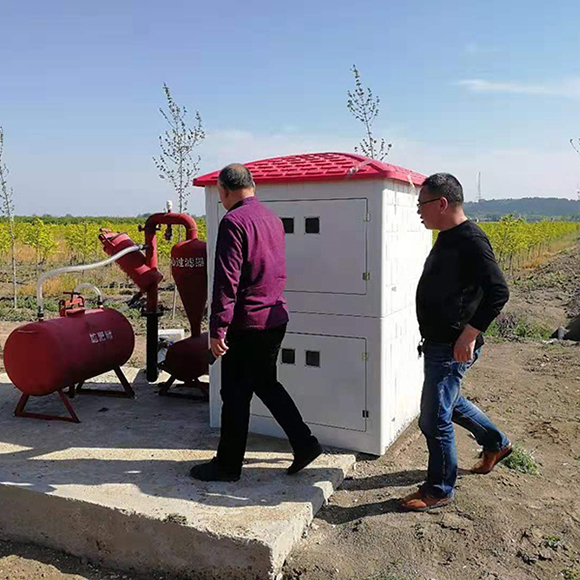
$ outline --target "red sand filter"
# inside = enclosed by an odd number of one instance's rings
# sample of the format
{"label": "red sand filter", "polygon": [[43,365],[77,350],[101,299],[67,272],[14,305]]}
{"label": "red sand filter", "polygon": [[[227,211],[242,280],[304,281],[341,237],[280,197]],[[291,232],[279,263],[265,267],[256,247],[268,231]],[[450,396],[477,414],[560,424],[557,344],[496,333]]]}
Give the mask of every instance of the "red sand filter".
{"label": "red sand filter", "polygon": [[[154,285],[158,285],[163,278],[162,274],[156,269],[146,263],[146,259],[142,252],[137,251],[129,254],[119,259],[117,263],[126,274],[132,279],[142,292],[145,292]],[[115,233],[103,228],[99,236],[99,239],[103,245],[103,249],[107,255],[112,256],[127,248],[137,246],[126,233]]]}
{"label": "red sand filter", "polygon": [[191,334],[195,336],[201,334],[201,324],[207,301],[207,258],[206,243],[197,239],[180,242],[173,247],[171,251],[172,274],[175,281],[191,327]]}
{"label": "red sand filter", "polygon": [[[14,385],[23,393],[15,411],[17,416],[47,419],[58,419],[80,422],[62,389],[69,387],[69,397],[76,393],[103,394],[133,398],[134,393],[120,367],[127,362],[133,351],[135,342],[133,329],[127,319],[118,311],[102,307],[86,311],[83,297],[71,292],[71,300],[61,301],[60,317],[26,324],[15,329],[8,338],[4,348],[4,362],[7,373]],[[30,396],[43,396],[57,392],[71,416],[65,417],[24,412],[24,408]],[[83,382],[111,370],[115,371],[123,386],[125,391],[90,390],[82,388]]]}
{"label": "red sand filter", "polygon": [[[158,284],[162,277],[158,270],[157,244],[156,235],[162,225],[168,226],[164,237],[171,240],[171,230],[174,225],[184,226],[186,231],[186,239],[176,244],[171,250],[172,266],[172,273],[190,323],[192,336],[171,346],[168,350],[166,358],[159,367],[171,374],[171,378],[161,388],[160,395],[169,395],[168,390],[176,379],[183,380],[188,386],[203,386],[197,379],[208,372],[208,341],[207,334],[201,334],[201,324],[207,301],[207,269],[206,244],[197,238],[197,226],[193,218],[185,214],[168,212],[150,215],[143,229],[145,233],[145,256],[140,252],[135,252],[118,260],[119,264],[123,270],[147,295],[146,306],[143,313],[147,318],[147,381],[154,382],[158,376],[157,350],[158,344],[158,320],[162,313],[158,303]],[[104,231],[99,237],[107,254],[112,255],[136,245],[127,235]],[[207,391],[203,398],[207,401]]]}
{"label": "red sand filter", "polygon": [[171,375],[170,379],[163,385],[160,391],[160,395],[174,395],[168,391],[176,379],[183,381],[186,386],[197,387],[201,390],[202,394],[201,398],[194,395],[186,396],[198,400],[209,400],[209,391],[207,385],[198,381],[199,377],[208,373],[208,333],[201,334],[201,323],[205,311],[207,299],[207,256],[206,243],[197,239],[181,241],[173,247],[171,252],[172,274],[175,281],[191,327],[191,337],[172,344],[169,348],[166,356],[160,367]]}

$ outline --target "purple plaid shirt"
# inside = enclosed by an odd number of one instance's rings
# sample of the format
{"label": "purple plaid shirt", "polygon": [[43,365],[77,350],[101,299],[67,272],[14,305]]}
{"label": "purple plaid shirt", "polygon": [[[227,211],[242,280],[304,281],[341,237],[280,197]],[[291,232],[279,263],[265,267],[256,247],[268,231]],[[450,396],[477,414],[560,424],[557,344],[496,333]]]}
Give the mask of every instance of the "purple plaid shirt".
{"label": "purple plaid shirt", "polygon": [[210,337],[215,338],[224,338],[229,327],[240,329],[264,329],[276,327],[288,322],[288,314],[283,293],[286,280],[285,247],[285,236],[283,226],[279,217],[260,203],[256,197],[247,197],[232,207],[220,222],[217,241],[210,323]]}

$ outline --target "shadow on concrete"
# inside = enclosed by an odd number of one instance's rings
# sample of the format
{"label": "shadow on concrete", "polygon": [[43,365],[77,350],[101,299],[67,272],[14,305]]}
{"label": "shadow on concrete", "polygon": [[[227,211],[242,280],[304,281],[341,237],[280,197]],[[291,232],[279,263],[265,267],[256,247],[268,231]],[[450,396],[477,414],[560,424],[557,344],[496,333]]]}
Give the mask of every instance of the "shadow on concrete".
{"label": "shadow on concrete", "polygon": [[[142,382],[145,375],[141,372],[132,380],[138,400],[80,395],[71,400],[82,422],[78,424],[13,417],[13,411],[20,394],[10,383],[0,383],[0,415],[3,427],[0,433],[0,481],[42,493],[52,493],[65,486],[86,486],[94,488],[111,484],[130,484],[151,497],[193,501],[203,505],[233,508],[252,506],[274,506],[285,502],[304,501],[305,487],[310,488],[310,497],[322,502],[323,491],[315,485],[320,482],[342,480],[343,474],[341,467],[312,467],[295,476],[287,476],[286,471],[291,459],[291,448],[286,440],[250,434],[243,474],[239,482],[198,482],[189,478],[189,470],[194,464],[207,461],[213,456],[219,440],[219,431],[210,428],[208,404],[179,399],[164,398],[157,395],[158,386]],[[30,411],[61,414],[65,410],[55,394],[44,397],[30,397]],[[111,388],[111,383],[90,383],[93,388]]]}

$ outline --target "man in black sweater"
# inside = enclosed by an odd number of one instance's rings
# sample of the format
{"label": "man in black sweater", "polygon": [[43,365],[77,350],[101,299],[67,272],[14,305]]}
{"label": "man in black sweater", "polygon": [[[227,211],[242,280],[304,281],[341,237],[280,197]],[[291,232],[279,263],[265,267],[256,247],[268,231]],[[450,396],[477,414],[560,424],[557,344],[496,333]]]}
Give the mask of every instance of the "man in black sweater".
{"label": "man in black sweater", "polygon": [[509,455],[511,448],[509,440],[480,409],[461,395],[461,382],[466,371],[479,357],[483,340],[483,334],[508,300],[509,292],[505,279],[495,259],[489,240],[483,231],[466,217],[463,211],[463,190],[458,180],[450,174],[438,173],[427,178],[420,191],[418,202],[418,213],[424,226],[430,230],[439,230],[439,235],[426,261],[416,294],[416,306],[422,341],[420,348],[424,357],[425,376],[422,394],[419,426],[427,441],[429,456],[427,479],[418,491],[402,499],[401,506],[406,509],[421,511],[443,506],[451,502],[457,475],[457,457],[453,424],[457,423],[471,432],[483,448],[482,459],[472,468],[472,472],[482,474],[489,473],[497,463]]}

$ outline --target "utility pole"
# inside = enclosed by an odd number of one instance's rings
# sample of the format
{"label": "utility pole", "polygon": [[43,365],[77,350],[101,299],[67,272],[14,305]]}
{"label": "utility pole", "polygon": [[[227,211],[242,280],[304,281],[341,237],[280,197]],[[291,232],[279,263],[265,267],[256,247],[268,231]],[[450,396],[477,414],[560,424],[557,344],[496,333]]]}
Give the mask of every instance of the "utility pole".
{"label": "utility pole", "polygon": [[480,203],[482,199],[481,192],[481,172],[478,172],[477,187],[477,203]]}

